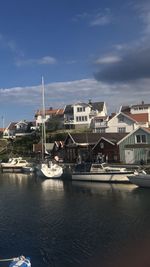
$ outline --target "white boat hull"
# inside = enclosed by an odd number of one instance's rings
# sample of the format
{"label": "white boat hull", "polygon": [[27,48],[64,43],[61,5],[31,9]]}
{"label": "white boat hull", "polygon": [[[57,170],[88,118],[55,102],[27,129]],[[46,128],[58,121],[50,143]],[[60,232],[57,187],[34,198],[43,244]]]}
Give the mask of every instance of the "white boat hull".
{"label": "white boat hull", "polygon": [[41,165],[38,169],[38,174],[44,178],[53,179],[57,179],[61,177],[63,173],[63,168],[60,166],[56,164],[53,164],[49,166],[46,164],[41,164]]}
{"label": "white boat hull", "polygon": [[127,176],[129,176],[133,174],[134,173],[129,172],[119,173],[115,172],[117,173],[92,173],[88,172],[90,173],[73,173],[72,176],[72,180],[89,181],[106,182],[129,182],[129,180]]}
{"label": "white boat hull", "polygon": [[150,187],[150,175],[148,174],[136,174],[138,175],[133,175],[129,177],[130,182],[140,187]]}

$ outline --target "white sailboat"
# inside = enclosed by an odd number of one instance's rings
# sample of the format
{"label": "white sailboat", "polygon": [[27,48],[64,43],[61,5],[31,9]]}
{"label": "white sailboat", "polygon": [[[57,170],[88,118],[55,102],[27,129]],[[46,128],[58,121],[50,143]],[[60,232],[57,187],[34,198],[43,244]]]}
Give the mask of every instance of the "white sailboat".
{"label": "white sailboat", "polygon": [[44,92],[45,94],[44,84],[44,80],[42,76],[42,78],[42,113],[42,162],[38,168],[38,171],[39,175],[45,178],[52,179],[56,179],[61,177],[63,173],[63,168],[57,164],[52,161],[53,160],[47,161],[45,159],[45,154],[47,153],[46,146],[46,138],[45,121],[45,97]]}

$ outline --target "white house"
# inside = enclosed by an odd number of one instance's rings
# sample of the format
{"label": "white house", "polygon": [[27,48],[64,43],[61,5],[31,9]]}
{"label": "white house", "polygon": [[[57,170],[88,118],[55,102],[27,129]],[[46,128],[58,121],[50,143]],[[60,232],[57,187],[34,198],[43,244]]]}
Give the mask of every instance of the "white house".
{"label": "white house", "polygon": [[89,103],[84,103],[80,102],[72,105],[67,105],[64,112],[64,122],[65,128],[88,128],[90,127],[93,119],[94,118],[97,116],[106,116],[107,112],[106,106],[104,102],[93,102],[89,101]]}
{"label": "white house", "polygon": [[5,129],[3,133],[3,138],[9,139],[10,138],[15,138],[16,124],[16,122],[13,122],[9,123],[9,124]]}
{"label": "white house", "polygon": [[128,115],[122,112],[117,113],[114,117],[112,117],[109,121],[108,119],[107,125],[106,132],[127,133],[128,133],[132,131],[138,127],[138,122],[132,118]]}
{"label": "white house", "polygon": [[57,109],[49,108],[51,109],[46,109],[44,113],[45,113],[44,115],[42,110],[38,110],[35,115],[36,123],[37,128],[39,126],[44,122],[46,122],[50,119],[54,117],[60,118],[60,120],[62,120],[64,115],[64,109]]}
{"label": "white house", "polygon": [[141,104],[138,104],[134,105],[123,107],[125,106],[120,107],[120,112],[122,112],[126,114],[132,118],[136,121],[137,121],[140,126],[143,127],[149,127],[150,125],[150,104],[145,104],[143,100]]}
{"label": "white house", "polygon": [[18,122],[11,122],[5,129],[3,133],[3,138],[10,139],[12,139],[20,136],[31,135],[35,129],[35,125],[34,124],[36,123],[32,122],[28,122],[24,120],[22,120]]}

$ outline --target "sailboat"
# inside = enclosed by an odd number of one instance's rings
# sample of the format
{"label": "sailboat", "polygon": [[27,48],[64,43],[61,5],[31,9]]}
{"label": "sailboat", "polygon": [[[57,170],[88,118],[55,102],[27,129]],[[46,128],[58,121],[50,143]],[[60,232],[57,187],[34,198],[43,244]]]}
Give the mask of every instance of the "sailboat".
{"label": "sailboat", "polygon": [[49,161],[45,159],[45,154],[48,154],[46,147],[46,137],[45,120],[45,97],[44,92],[45,94],[44,84],[44,80],[42,76],[42,162],[38,168],[38,174],[43,177],[45,178],[52,179],[56,179],[61,177],[63,173],[63,168],[57,164],[55,163],[51,160]]}

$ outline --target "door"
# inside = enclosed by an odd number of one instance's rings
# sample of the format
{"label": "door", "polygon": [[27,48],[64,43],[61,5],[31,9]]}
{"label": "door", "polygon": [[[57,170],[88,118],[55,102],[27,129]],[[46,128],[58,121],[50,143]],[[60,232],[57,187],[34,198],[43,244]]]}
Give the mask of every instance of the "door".
{"label": "door", "polygon": [[126,150],[125,151],[125,160],[126,164],[131,164],[135,162],[134,154],[134,150],[132,149],[128,149]]}

